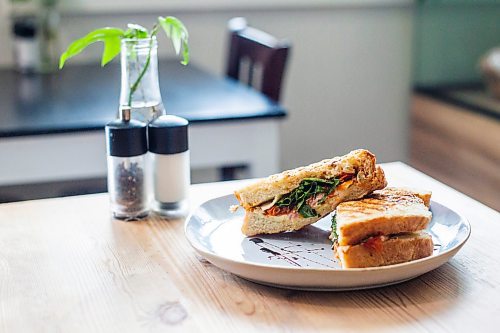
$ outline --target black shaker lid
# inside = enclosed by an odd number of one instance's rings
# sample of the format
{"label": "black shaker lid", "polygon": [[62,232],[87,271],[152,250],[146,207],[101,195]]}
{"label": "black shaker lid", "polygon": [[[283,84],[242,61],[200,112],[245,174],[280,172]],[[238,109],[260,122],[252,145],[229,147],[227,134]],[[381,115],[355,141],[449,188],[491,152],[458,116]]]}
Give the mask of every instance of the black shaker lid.
{"label": "black shaker lid", "polygon": [[36,34],[36,27],[35,18],[31,17],[23,17],[18,19],[14,22],[12,30],[15,36],[26,38],[33,38]]}
{"label": "black shaker lid", "polygon": [[136,120],[129,120],[117,119],[107,124],[105,128],[106,134],[108,155],[120,157],[129,157],[141,155],[147,153],[147,128],[146,124]]}
{"label": "black shaker lid", "polygon": [[184,152],[188,150],[188,126],[189,122],[185,119],[174,115],[163,115],[148,124],[148,129],[149,151],[159,154],[174,154]]}

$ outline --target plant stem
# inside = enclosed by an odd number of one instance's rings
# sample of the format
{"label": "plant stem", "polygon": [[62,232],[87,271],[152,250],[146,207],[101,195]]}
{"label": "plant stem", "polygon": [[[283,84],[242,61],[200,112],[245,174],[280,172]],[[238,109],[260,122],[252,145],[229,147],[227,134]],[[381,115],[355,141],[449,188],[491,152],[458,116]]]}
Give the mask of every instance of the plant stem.
{"label": "plant stem", "polygon": [[133,95],[136,91],[149,66],[151,58],[152,47],[153,43],[153,39],[154,35],[152,35],[151,38],[147,58],[143,68],[136,80],[130,87],[128,99],[128,106],[132,107],[132,97]]}

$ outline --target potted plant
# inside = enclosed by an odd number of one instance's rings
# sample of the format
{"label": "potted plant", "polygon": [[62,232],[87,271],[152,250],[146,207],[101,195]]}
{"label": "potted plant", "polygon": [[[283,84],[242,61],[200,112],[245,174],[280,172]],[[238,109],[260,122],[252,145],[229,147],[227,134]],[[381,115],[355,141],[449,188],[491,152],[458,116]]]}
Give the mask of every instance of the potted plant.
{"label": "potted plant", "polygon": [[160,93],[158,78],[157,37],[158,30],[162,29],[171,40],[176,54],[181,54],[181,63],[186,66],[189,61],[188,31],[183,23],[175,17],[169,16],[167,17],[159,17],[157,22],[150,31],[138,24],[129,24],[126,30],[113,27],[107,27],[94,30],[83,37],[71,43],[66,50],[60,57],[59,68],[62,69],[68,59],[75,56],[81,52],[88,46],[96,42],[104,42],[104,47],[101,60],[101,66],[104,66],[121,53],[121,87],[120,106],[132,108],[132,117],[144,121],[150,121],[165,112]]}

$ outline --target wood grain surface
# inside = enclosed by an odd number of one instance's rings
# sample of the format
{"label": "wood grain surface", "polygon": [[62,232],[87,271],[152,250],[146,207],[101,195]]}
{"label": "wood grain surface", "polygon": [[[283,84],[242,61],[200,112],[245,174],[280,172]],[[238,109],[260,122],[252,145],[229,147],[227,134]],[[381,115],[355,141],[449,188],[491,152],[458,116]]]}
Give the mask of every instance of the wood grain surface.
{"label": "wood grain surface", "polygon": [[[500,233],[500,214],[401,163],[384,164],[390,184],[422,187],[433,191],[433,199],[463,213],[472,223],[472,236],[462,250],[447,264],[418,278],[398,285],[370,290],[349,292],[307,292],[286,290],[263,286],[243,280],[214,266],[196,254],[185,239],[182,220],[167,221],[156,217],[140,222],[121,222],[110,219],[107,194],[103,194],[4,204],[0,206],[0,332],[249,332],[253,331],[276,332],[348,331],[419,332],[497,331],[500,321],[500,245],[497,238]],[[196,185],[191,188],[192,207],[208,199],[225,194],[242,185],[241,181]]]}

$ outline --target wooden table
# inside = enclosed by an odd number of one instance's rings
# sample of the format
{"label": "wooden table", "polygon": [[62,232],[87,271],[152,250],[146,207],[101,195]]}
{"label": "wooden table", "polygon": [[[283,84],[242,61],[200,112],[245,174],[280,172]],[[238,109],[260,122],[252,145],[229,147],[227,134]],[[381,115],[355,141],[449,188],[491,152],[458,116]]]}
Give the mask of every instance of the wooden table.
{"label": "wooden table", "polygon": [[[500,214],[401,163],[383,165],[390,184],[416,186],[433,190],[433,199],[465,214],[472,224],[472,236],[462,250],[448,263],[432,272],[402,284],[378,289],[350,292],[304,292],[278,289],[254,284],[217,268],[196,254],[184,238],[182,220],[167,221],[156,218],[134,224],[110,220],[107,195],[103,194],[14,203],[0,205],[0,331],[5,332],[178,332],[315,331],[365,331],[400,332],[423,331],[476,332],[497,331],[500,324]],[[242,181],[196,185],[191,188],[193,207],[210,198],[225,194],[242,185]]]}

